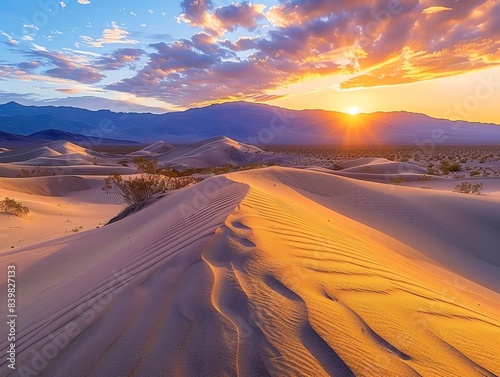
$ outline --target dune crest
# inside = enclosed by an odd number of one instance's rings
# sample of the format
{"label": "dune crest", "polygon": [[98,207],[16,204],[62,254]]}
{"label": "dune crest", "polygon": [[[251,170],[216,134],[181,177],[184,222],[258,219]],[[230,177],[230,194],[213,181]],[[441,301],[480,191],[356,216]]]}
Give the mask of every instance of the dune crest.
{"label": "dune crest", "polygon": [[[196,143],[178,147],[168,152],[161,154],[157,157],[159,163],[182,167],[187,167],[204,168],[218,166],[223,166],[229,164],[240,166],[255,163],[265,163],[279,159],[272,153],[266,152],[255,146],[239,142],[224,136],[210,138]],[[287,157],[280,156],[279,160],[286,160]]]}

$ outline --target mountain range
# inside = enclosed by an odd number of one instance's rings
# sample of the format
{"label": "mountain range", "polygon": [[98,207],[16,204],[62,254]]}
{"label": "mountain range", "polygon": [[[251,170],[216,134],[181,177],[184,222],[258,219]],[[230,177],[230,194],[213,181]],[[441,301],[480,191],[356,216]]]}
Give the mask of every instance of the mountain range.
{"label": "mountain range", "polygon": [[[62,131],[88,138],[95,138],[103,142],[130,141],[148,143],[160,140],[174,144],[189,143],[216,136],[224,135],[239,141],[255,145],[287,144],[294,145],[340,145],[415,144],[425,146],[441,144],[500,144],[500,129],[499,125],[437,119],[421,114],[402,112],[378,113],[352,115],[322,110],[291,110],[268,105],[243,102],[226,103],[162,114],[140,113],[118,113],[107,110],[92,111],[73,107],[25,106],[12,102],[0,105],[0,131],[25,136],[48,130],[55,136],[55,131]],[[69,139],[75,143],[79,140]],[[60,134],[55,137],[65,136]]]}

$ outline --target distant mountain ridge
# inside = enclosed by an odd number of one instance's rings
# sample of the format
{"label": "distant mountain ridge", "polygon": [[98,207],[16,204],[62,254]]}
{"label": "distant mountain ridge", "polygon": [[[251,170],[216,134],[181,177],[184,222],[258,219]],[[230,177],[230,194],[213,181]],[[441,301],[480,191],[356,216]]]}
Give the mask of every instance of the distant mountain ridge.
{"label": "distant mountain ridge", "polygon": [[404,112],[361,114],[355,116],[324,110],[290,110],[268,105],[243,102],[233,102],[162,114],[138,113],[115,113],[108,110],[93,111],[71,107],[35,106],[25,106],[12,102],[0,106],[0,131],[24,135],[36,133],[47,129],[51,129],[103,139],[131,140],[144,143],[149,143],[161,140],[173,144],[190,143],[215,136],[224,135],[244,143],[257,145],[284,144],[318,145],[316,144],[348,145],[403,144],[431,145],[444,144],[500,144],[500,127],[492,124],[461,122],[432,118],[426,115]]}
{"label": "distant mountain ridge", "polygon": [[59,130],[49,129],[40,131],[27,135],[22,135],[0,131],[0,145],[7,147],[25,147],[30,145],[53,141],[68,141],[84,147],[90,147],[104,145],[108,146],[117,145],[135,145],[139,144],[138,142],[125,140],[118,140],[95,137],[72,133]]}

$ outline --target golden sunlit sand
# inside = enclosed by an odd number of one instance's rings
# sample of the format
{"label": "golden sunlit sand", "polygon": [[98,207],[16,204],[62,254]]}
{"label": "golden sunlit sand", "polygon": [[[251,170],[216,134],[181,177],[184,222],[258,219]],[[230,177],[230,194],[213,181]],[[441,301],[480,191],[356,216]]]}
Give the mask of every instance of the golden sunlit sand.
{"label": "golden sunlit sand", "polygon": [[[91,175],[80,175],[67,163],[68,175],[0,179],[1,191],[33,209],[26,219],[2,215],[1,264],[16,265],[18,286],[17,371],[13,373],[2,359],[0,375],[79,376],[268,376],[491,376],[500,375],[500,292],[500,261],[499,250],[500,203],[496,196],[478,196],[453,193],[451,188],[428,189],[383,183],[375,176],[402,172],[410,180],[426,172],[417,164],[369,158],[344,162],[344,169],[271,167],[213,176],[196,185],[172,192],[140,211],[110,225],[101,226],[123,208],[119,197],[103,193],[101,186],[110,166],[126,168],[101,154],[101,166],[87,162]],[[213,161],[227,158],[227,145],[235,147],[237,160],[268,158],[268,154],[229,139],[218,139],[166,152],[163,144],[147,149],[161,160],[177,163],[207,157]],[[46,157],[57,162],[70,155],[79,169],[91,152],[65,145],[66,150]],[[23,165],[19,159],[7,163],[11,172]],[[28,160],[40,158],[38,152],[21,153]],[[275,156],[288,164],[292,157]]]}

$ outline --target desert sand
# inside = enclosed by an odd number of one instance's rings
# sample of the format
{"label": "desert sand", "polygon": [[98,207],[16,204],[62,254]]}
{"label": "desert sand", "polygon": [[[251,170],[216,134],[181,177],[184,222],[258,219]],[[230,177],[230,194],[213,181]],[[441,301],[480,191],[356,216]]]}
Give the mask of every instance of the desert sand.
{"label": "desert sand", "polygon": [[[0,243],[1,266],[16,265],[18,287],[17,370],[8,369],[5,358],[0,361],[1,376],[370,376],[500,376],[500,251],[500,203],[498,195],[500,178],[489,177],[487,196],[456,194],[448,180],[438,179],[423,183],[409,178],[424,174],[419,164],[393,162],[381,159],[347,162],[340,172],[313,166],[305,168],[274,167],[230,173],[209,178],[194,186],[176,190],[142,210],[113,224],[100,226],[124,207],[119,196],[109,196],[101,190],[103,178],[112,167],[132,173],[135,169],[117,164],[118,160],[66,145],[67,152],[48,146],[32,152],[2,152],[0,194],[19,200],[33,209],[26,219],[0,215],[3,239]],[[183,166],[199,161],[209,164],[226,163],[228,145],[233,146],[241,160],[272,157],[268,153],[220,138],[176,151],[158,153],[159,159]],[[77,162],[65,165],[65,175],[23,178],[11,178],[27,160],[52,159],[51,172],[69,155]],[[387,174],[409,177],[406,183],[387,184]],[[6,355],[6,328],[1,327],[2,353]],[[6,282],[3,273],[0,286],[4,293]],[[73,234],[73,226],[84,226]]]}

